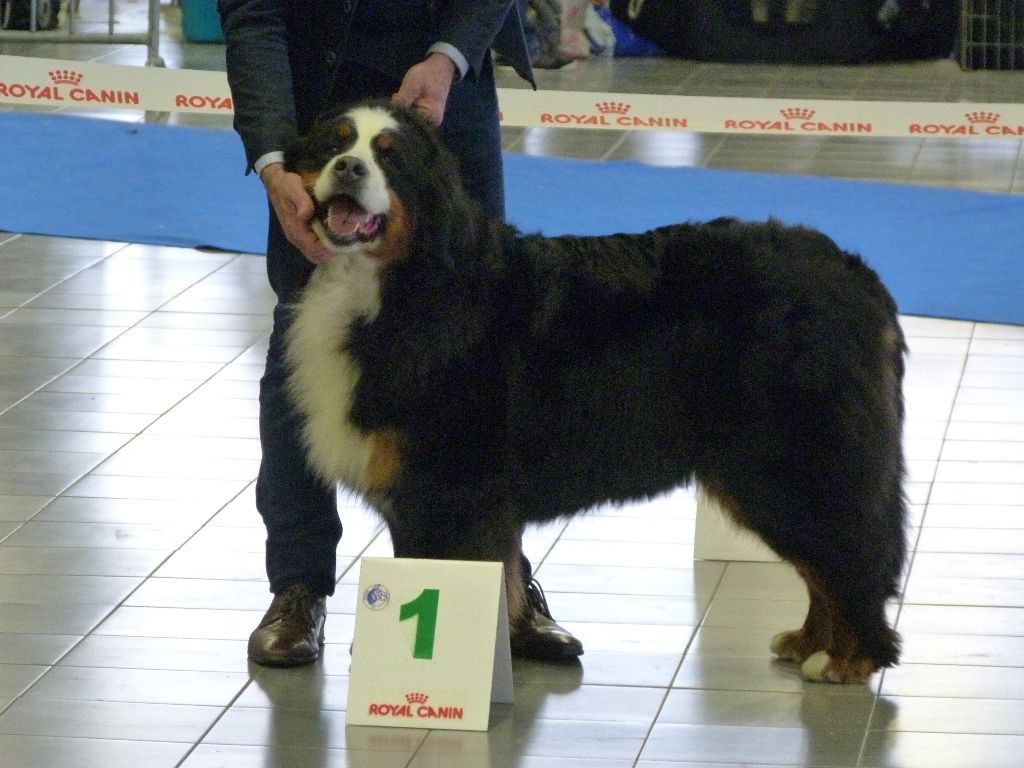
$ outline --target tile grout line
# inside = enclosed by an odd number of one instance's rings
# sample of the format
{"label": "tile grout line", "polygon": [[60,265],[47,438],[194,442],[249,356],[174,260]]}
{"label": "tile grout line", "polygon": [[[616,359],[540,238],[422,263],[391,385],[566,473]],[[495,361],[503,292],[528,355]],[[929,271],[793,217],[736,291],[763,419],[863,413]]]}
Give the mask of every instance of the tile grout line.
{"label": "tile grout line", "polygon": [[714,598],[720,588],[730,564],[727,560],[709,596],[707,604],[696,623],[684,648],[682,654],[669,682],[665,689],[660,702],[648,728],[645,733],[636,757],[633,762],[633,768],[636,768],[655,728],[669,696],[674,689],[674,684],[680,672],[690,650],[711,609]]}

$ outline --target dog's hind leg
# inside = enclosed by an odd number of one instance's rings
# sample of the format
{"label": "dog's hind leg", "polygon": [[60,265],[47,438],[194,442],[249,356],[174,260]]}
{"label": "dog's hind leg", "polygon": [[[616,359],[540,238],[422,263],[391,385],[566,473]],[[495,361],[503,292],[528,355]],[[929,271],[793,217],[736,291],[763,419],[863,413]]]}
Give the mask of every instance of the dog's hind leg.
{"label": "dog's hind leg", "polygon": [[878,668],[895,663],[897,650],[895,633],[888,627],[884,611],[884,598],[848,593],[841,596],[815,569],[797,564],[797,570],[806,582],[810,598],[808,614],[802,629],[776,634],[771,643],[771,650],[782,659],[800,663],[803,676],[810,681],[841,683],[864,683]]}
{"label": "dog's hind leg", "polygon": [[801,671],[805,678],[812,681],[838,683],[864,683],[875,671],[896,663],[899,653],[899,637],[889,626],[885,614],[885,600],[879,596],[847,594],[835,594],[825,602],[831,610],[831,637],[827,647],[812,654],[802,662]]}
{"label": "dog's hind leg", "polygon": [[[799,527],[778,525],[782,509],[792,511],[797,502],[790,496],[788,506],[776,500],[765,501],[762,493],[752,494],[746,506],[730,495],[719,492],[714,494],[724,508],[737,523],[758,533],[781,557],[795,566],[807,585],[810,601],[806,620],[800,629],[775,635],[770,649],[783,659],[799,662],[805,679],[833,683],[863,683],[878,669],[896,664],[899,654],[898,635],[889,626],[885,609],[887,600],[894,596],[903,561],[902,499],[896,490],[888,510],[880,511],[874,524],[834,525],[842,517],[837,510],[827,517],[800,514],[795,518],[804,522]],[[850,514],[850,520],[864,520],[867,515]],[[705,487],[716,487],[704,480]]]}
{"label": "dog's hind leg", "polygon": [[796,569],[804,580],[809,594],[809,608],[804,624],[800,629],[778,633],[772,639],[769,649],[781,659],[802,664],[806,659],[830,646],[832,638],[833,607],[830,603],[827,591],[823,588],[811,570],[796,563]]}
{"label": "dog's hind leg", "polygon": [[813,582],[824,598],[824,604],[831,617],[831,636],[829,645],[803,660],[802,673],[809,680],[843,683],[863,683],[874,671],[897,664],[900,653],[900,637],[890,625],[886,613],[887,600],[898,595],[905,560],[906,546],[904,525],[905,503],[902,493],[902,474],[892,477],[887,497],[872,506],[878,513],[862,515],[858,526],[847,532],[848,542],[838,541],[814,551],[810,564],[808,584]]}

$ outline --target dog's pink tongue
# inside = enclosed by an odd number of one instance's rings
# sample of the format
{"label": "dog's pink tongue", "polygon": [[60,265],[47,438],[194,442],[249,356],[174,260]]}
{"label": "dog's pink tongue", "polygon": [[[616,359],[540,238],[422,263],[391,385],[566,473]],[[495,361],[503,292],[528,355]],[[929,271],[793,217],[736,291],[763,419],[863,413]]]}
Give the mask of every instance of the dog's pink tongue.
{"label": "dog's pink tongue", "polygon": [[334,236],[346,238],[353,237],[365,225],[369,215],[364,209],[348,200],[336,200],[329,203],[327,220],[328,228]]}

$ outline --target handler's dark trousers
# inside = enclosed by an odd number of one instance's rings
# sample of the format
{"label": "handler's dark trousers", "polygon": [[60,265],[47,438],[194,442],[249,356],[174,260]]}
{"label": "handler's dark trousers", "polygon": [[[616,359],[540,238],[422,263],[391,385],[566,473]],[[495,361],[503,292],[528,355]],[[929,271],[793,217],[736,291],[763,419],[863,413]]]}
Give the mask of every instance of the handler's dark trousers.
{"label": "handler's dark trousers", "polygon": [[[276,594],[297,583],[305,583],[319,594],[332,595],[335,587],[336,549],[342,534],[334,487],[328,487],[307,468],[301,437],[301,418],[291,406],[285,387],[287,372],[284,360],[284,338],[290,320],[288,307],[297,300],[314,267],[287,241],[271,209],[267,253],[268,277],[277,297],[265,371],[260,383],[260,432],[262,459],[256,486],[256,503],[267,530],[266,565],[271,591]],[[504,197],[500,131],[497,124],[497,102],[493,73],[488,60],[478,81],[462,81],[452,87],[441,134],[458,157],[467,191],[479,201],[491,216],[504,217]],[[337,103],[372,96],[390,96],[399,86],[378,73],[362,69],[338,74]]]}

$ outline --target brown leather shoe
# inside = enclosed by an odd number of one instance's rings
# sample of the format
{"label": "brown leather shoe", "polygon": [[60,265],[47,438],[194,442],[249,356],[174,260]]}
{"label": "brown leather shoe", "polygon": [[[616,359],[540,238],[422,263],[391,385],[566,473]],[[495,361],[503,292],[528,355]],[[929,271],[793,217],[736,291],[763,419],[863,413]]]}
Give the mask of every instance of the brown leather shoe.
{"label": "brown leather shoe", "polygon": [[308,664],[318,659],[324,642],[324,628],[326,612],[326,597],[317,594],[304,584],[296,584],[275,596],[260,624],[251,634],[248,643],[248,659],[262,665],[284,667]]}
{"label": "brown leather shoe", "polygon": [[583,654],[582,642],[554,621],[542,589],[536,579],[531,579],[526,585],[527,600],[530,610],[526,621],[511,638],[511,651],[513,656],[540,661],[555,662],[572,660]]}

